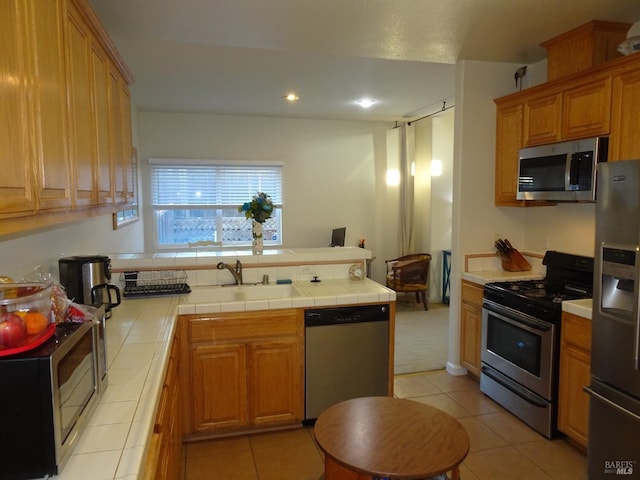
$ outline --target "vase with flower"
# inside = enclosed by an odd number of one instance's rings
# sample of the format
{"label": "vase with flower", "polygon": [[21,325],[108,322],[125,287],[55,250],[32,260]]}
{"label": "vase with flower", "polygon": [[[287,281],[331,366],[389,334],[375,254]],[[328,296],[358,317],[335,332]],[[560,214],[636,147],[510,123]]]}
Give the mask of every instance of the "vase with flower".
{"label": "vase with flower", "polygon": [[254,254],[263,254],[263,223],[272,216],[273,210],[273,203],[269,196],[263,192],[259,192],[253,196],[251,201],[243,203],[237,210],[244,213],[246,218],[252,220],[252,248]]}

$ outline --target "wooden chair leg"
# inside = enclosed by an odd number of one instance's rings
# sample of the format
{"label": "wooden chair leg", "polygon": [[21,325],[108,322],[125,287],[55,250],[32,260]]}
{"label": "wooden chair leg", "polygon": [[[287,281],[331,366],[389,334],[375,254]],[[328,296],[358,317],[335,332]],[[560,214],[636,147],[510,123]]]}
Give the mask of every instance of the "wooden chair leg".
{"label": "wooden chair leg", "polygon": [[425,290],[421,292],[422,300],[422,302],[424,306],[425,311],[428,311],[428,303],[427,294],[427,290]]}
{"label": "wooden chair leg", "polygon": [[460,480],[459,466],[455,466],[452,470],[451,472],[452,474],[451,480]]}

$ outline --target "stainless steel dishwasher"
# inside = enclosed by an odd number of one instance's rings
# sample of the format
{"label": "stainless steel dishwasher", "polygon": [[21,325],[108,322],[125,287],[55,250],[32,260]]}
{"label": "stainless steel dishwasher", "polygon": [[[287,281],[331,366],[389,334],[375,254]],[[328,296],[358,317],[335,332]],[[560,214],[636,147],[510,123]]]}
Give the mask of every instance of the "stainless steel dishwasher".
{"label": "stainless steel dishwasher", "polygon": [[358,397],[388,395],[389,369],[389,344],[390,308],[388,304],[310,309],[305,310],[305,423],[311,423],[327,408],[342,401]]}

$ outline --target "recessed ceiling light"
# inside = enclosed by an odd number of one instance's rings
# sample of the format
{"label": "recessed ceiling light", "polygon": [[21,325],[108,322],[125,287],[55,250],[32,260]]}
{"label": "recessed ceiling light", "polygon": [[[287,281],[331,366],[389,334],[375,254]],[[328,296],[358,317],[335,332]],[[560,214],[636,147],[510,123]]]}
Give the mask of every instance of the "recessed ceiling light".
{"label": "recessed ceiling light", "polygon": [[294,102],[298,100],[299,98],[299,96],[294,93],[289,93],[283,97],[290,102]]}
{"label": "recessed ceiling light", "polygon": [[357,101],[355,102],[363,108],[369,108],[374,104],[376,103],[376,100],[371,98],[363,98],[356,100]]}

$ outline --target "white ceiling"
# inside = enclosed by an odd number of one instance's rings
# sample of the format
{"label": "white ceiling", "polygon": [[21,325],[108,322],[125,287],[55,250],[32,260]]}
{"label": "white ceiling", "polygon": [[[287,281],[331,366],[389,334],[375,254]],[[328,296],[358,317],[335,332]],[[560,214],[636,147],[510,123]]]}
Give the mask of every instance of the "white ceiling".
{"label": "white ceiling", "polygon": [[[105,0],[89,0],[136,78],[131,88],[134,101],[142,111],[185,112],[360,120],[402,121],[416,118],[440,110],[444,100],[454,105],[454,62],[464,59],[529,64],[545,58],[546,54],[540,43],[594,19],[633,23],[640,20],[640,1],[635,0]],[[352,103],[361,96],[375,97],[378,102],[369,110],[360,109]],[[292,90],[302,98],[295,104],[287,104],[282,96]]]}

